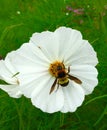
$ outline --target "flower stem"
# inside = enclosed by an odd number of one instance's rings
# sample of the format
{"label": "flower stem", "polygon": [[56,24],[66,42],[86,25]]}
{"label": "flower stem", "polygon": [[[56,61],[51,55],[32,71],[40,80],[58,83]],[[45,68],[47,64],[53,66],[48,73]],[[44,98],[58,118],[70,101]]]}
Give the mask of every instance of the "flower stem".
{"label": "flower stem", "polygon": [[63,126],[64,122],[64,116],[65,118],[64,113],[60,113],[60,127]]}

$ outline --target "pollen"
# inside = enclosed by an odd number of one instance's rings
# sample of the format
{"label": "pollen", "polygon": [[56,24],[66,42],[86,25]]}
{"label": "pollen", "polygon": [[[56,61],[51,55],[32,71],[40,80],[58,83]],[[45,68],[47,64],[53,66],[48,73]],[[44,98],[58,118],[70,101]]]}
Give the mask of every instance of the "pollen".
{"label": "pollen", "polygon": [[52,63],[51,63],[49,67],[49,72],[52,76],[57,77],[58,77],[58,72],[66,69],[65,68],[65,67],[63,63],[64,62],[56,61]]}

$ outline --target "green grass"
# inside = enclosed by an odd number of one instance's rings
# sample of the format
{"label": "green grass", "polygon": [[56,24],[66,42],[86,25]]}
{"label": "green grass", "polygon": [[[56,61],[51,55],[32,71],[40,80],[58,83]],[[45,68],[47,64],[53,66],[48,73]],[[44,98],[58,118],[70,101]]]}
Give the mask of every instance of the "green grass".
{"label": "green grass", "polygon": [[[29,39],[34,32],[40,32],[45,30],[49,30],[53,31],[60,26],[65,26],[80,30],[82,32],[84,39],[87,39],[92,45],[97,52],[99,61],[99,63],[97,66],[99,73],[98,77],[99,83],[92,94],[87,96],[82,106],[78,108],[76,112],[72,113],[63,114],[59,112],[52,114],[44,113],[38,109],[33,106],[28,98],[23,97],[19,99],[15,99],[11,98],[4,92],[0,89],[0,130],[106,130],[107,128],[107,68],[107,1],[105,0],[62,0],[0,0],[0,55],[5,57],[7,53],[20,47],[24,43],[29,41]],[[80,8],[84,8],[84,13],[81,15],[77,15],[70,11],[65,7],[70,6],[75,9]],[[20,14],[16,13],[20,10]]]}

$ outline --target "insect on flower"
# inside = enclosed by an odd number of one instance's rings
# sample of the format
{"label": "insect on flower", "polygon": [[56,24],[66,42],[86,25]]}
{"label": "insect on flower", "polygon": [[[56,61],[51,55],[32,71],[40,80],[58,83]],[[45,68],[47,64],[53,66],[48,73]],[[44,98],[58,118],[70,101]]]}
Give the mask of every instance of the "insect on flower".
{"label": "insect on flower", "polygon": [[52,65],[51,63],[49,70],[52,75],[56,78],[50,90],[50,94],[54,91],[56,84],[58,84],[57,88],[58,90],[60,84],[62,87],[66,87],[69,83],[69,79],[72,80],[77,83],[80,84],[82,83],[82,81],[75,77],[69,74],[70,70],[70,66],[69,65],[68,70],[66,69],[63,63],[63,62],[56,61],[56,63],[55,61]]}
{"label": "insect on flower", "polygon": [[45,112],[52,113],[59,111],[63,112],[63,113],[76,111],[77,107],[78,107],[82,104],[84,100],[86,95],[91,94],[98,82],[97,77],[98,73],[96,68],[94,67],[97,65],[98,61],[96,53],[93,48],[88,41],[82,38],[82,34],[78,31],[74,29],[66,27],[60,27],[53,32],[48,31],[44,31],[40,33],[34,33],[30,39],[29,43],[26,43],[22,45],[19,49],[15,51],[11,54],[8,57],[17,70],[21,74],[17,75],[19,73],[14,73],[18,78],[20,82],[20,90],[24,96],[30,98],[33,105]]}

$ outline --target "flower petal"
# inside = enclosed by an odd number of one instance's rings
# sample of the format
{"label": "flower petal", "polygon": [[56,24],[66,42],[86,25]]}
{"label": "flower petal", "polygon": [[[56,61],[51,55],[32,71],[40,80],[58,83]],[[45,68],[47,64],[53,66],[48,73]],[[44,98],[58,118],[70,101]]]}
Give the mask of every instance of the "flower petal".
{"label": "flower petal", "polygon": [[89,94],[93,92],[91,91],[93,91],[95,87],[98,83],[97,77],[98,73],[96,68],[90,65],[74,65],[70,67],[70,71],[71,69],[70,74],[70,75],[74,76],[81,80],[82,82],[81,86],[82,86],[85,92],[85,94]]}
{"label": "flower petal", "polygon": [[79,43],[81,43],[81,46],[77,47],[79,48],[73,53],[72,54],[70,48],[68,52],[69,55],[65,56],[65,60],[66,64],[71,65],[79,65],[86,64],[90,65],[88,64],[95,66],[97,65],[98,61],[96,54],[96,53],[92,47],[88,42],[89,41],[83,40]]}
{"label": "flower petal", "polygon": [[55,36],[54,32],[45,31],[41,33],[34,33],[31,38],[30,41],[30,43],[33,43],[34,45],[39,47],[46,57],[48,57],[49,60],[52,61],[55,59],[58,59],[58,50],[59,52],[58,48],[59,50],[58,45],[59,45],[56,35]]}
{"label": "flower petal", "polygon": [[85,96],[84,91],[81,87],[81,86],[73,82],[70,82],[68,86],[66,87],[61,88],[63,89],[64,97],[64,105],[62,109],[61,108],[61,112],[65,113],[68,112],[72,112],[76,111],[77,107],[79,107],[82,103],[84,99]]}
{"label": "flower petal", "polygon": [[[82,36],[80,32],[74,29],[63,27],[59,27],[59,28],[54,31],[56,32],[54,32],[57,37],[57,39],[59,44],[58,48],[59,46],[59,57],[63,58],[61,59],[65,61],[65,57],[69,57],[68,56],[73,54],[78,49],[82,42]],[[70,54],[69,52],[70,50]]]}
{"label": "flower petal", "polygon": [[[10,84],[17,84],[17,78],[14,77],[12,77],[16,73],[14,68],[13,69],[11,64],[8,66],[8,64],[7,61],[4,61],[2,60],[0,61],[0,76],[1,78],[0,79],[5,80],[7,83],[10,83]],[[9,68],[9,67],[11,67]],[[10,69],[11,68],[11,69]]]}
{"label": "flower petal", "polygon": [[[55,79],[53,80],[54,79],[51,79],[47,80],[44,84],[44,81],[39,84],[38,85],[39,93],[37,95],[37,90],[34,90],[34,94],[33,92],[31,100],[33,104],[33,105],[39,108],[43,111],[46,112],[51,113],[55,112],[60,111],[60,110],[62,107],[64,102],[64,98],[63,93],[61,88],[60,87],[57,91],[55,88],[55,92],[54,90],[50,95],[49,93],[52,85]],[[42,88],[41,91],[39,88]]]}
{"label": "flower petal", "polygon": [[34,72],[40,72],[47,71],[49,65],[49,61],[42,53],[39,48],[34,46],[33,44],[26,43],[22,45],[21,48],[16,51],[12,52],[9,55],[8,53],[8,58],[16,68],[17,70],[23,74],[25,74],[26,72],[26,74]]}
{"label": "flower petal", "polygon": [[[9,58],[8,58],[8,56],[10,53],[7,54],[6,58],[5,58],[4,63],[5,63],[5,65],[7,67],[8,71],[10,71],[12,73],[12,75],[18,72],[17,71],[16,68],[13,65]],[[11,52],[12,53],[12,52]]]}
{"label": "flower petal", "polygon": [[80,32],[76,30],[69,28],[63,27],[59,27],[59,28],[54,31],[56,32],[51,32],[47,31],[40,33],[34,33],[31,38],[30,41],[30,43],[34,43],[36,45],[34,46],[39,46],[41,49],[43,53],[44,51],[44,55],[46,55],[50,60],[51,61],[59,59],[60,60],[64,60],[64,55],[69,55],[68,51],[70,50],[70,55],[72,52],[72,55],[74,51],[76,51],[77,47],[78,49],[82,42],[82,36]]}
{"label": "flower petal", "polygon": [[13,78],[14,73],[15,75],[17,71],[15,69],[12,65],[11,63],[7,58],[7,56],[5,60],[1,60],[0,63],[0,79],[3,80],[9,84],[11,85],[0,85],[0,88],[5,91],[12,97],[17,98],[21,97],[22,94],[21,93],[19,89],[18,79],[14,76]]}
{"label": "flower petal", "polygon": [[0,88],[6,92],[7,92],[10,97],[16,98],[20,98],[22,94],[20,90],[19,92],[19,88],[18,85],[0,85]]}
{"label": "flower petal", "polygon": [[0,60],[0,76],[3,77],[1,76],[7,77],[11,77],[12,74],[11,73],[7,67],[6,66],[3,60]]}
{"label": "flower petal", "polygon": [[18,76],[18,77],[20,81],[20,89],[26,97],[31,98],[32,92],[33,94],[36,90],[37,95],[38,94],[40,90],[45,86],[43,85],[42,85],[39,87],[38,87],[40,83],[41,85],[41,81],[43,83],[50,79],[50,75],[47,75],[47,73],[33,73],[31,74],[26,74],[28,75],[24,74],[22,76],[22,74]]}

